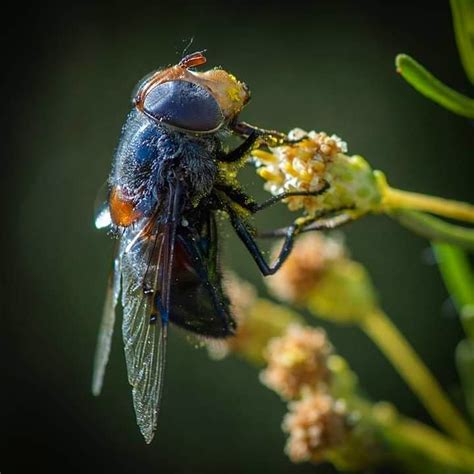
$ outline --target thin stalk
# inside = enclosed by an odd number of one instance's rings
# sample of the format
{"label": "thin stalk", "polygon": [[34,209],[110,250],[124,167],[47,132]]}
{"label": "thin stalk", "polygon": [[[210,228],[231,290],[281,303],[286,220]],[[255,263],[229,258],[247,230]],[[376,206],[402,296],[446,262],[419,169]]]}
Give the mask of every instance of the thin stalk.
{"label": "thin stalk", "polygon": [[439,243],[434,243],[433,246],[438,262],[439,268],[446,286],[459,312],[465,333],[470,339],[474,341],[474,317],[470,314],[474,308],[474,275],[472,271],[468,257],[460,248],[451,245]]}
{"label": "thin stalk", "polygon": [[428,212],[445,217],[464,221],[474,223],[474,205],[458,201],[452,200],[416,193],[404,191],[389,187],[384,190],[384,199],[382,205],[385,211],[389,211],[392,209],[408,209]]}
{"label": "thin stalk", "polygon": [[398,209],[389,212],[390,217],[394,218],[402,225],[421,236],[435,242],[441,242],[453,244],[467,250],[474,250],[474,230],[449,223],[441,219],[428,214],[416,211]]}
{"label": "thin stalk", "polygon": [[444,393],[442,388],[414,350],[382,310],[373,310],[361,324],[362,328],[366,333],[377,345],[422,402],[434,420],[454,438],[463,443],[474,444],[474,437],[459,411],[454,407]]}
{"label": "thin stalk", "polygon": [[401,443],[410,449],[414,449],[424,454],[432,460],[453,468],[464,470],[470,472],[474,470],[474,453],[471,448],[460,445],[428,426],[409,418],[401,417],[391,421],[391,419],[381,423],[383,435],[385,435],[389,442],[392,440],[395,445]]}

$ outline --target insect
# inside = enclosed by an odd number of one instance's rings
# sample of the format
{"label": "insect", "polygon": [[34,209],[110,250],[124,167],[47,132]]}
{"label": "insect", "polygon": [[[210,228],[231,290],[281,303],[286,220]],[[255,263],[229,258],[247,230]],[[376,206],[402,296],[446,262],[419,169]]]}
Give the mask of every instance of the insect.
{"label": "insect", "polygon": [[[267,263],[257,245],[247,217],[289,196],[308,193],[284,193],[259,204],[245,194],[235,181],[222,172],[222,165],[243,160],[258,139],[272,144],[283,140],[282,135],[254,127],[238,120],[239,114],[249,100],[250,94],[246,85],[221,68],[198,73],[194,68],[207,62],[202,52],[197,52],[185,57],[176,65],[154,73],[140,84],[133,99],[133,107],[124,125],[108,183],[108,201],[96,218],[96,227],[110,226],[118,237],[114,267],[109,281],[94,365],[93,394],[100,394],[110,350],[115,317],[115,309],[120,297],[123,310],[122,328],[127,368],[138,425],[147,443],[151,442],[156,429],[163,384],[168,327],[171,323],[197,335],[213,338],[225,338],[234,335],[236,325],[229,308],[229,302],[222,287],[215,213],[222,211],[228,216],[233,227],[264,275],[272,274],[280,267],[291,250],[294,237],[301,230],[295,224],[284,230],[285,238],[280,254],[271,266]],[[242,143],[230,152],[225,152],[222,139],[230,132],[242,138]]]}

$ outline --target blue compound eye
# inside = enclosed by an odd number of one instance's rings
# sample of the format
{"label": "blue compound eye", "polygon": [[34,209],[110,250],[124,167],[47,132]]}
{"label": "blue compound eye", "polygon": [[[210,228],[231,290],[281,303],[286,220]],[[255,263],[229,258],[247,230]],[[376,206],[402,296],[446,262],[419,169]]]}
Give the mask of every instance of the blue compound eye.
{"label": "blue compound eye", "polygon": [[152,88],[146,95],[143,104],[143,111],[152,118],[160,122],[188,131],[205,133],[217,130],[224,123],[224,117],[220,108],[217,102],[208,90],[192,82],[180,80],[176,80],[163,83]]}

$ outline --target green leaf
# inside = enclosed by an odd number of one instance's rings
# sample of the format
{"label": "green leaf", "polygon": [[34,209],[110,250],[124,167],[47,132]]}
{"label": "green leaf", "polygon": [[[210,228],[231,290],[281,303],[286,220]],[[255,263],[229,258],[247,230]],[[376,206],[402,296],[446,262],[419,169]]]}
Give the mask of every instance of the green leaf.
{"label": "green leaf", "polygon": [[419,63],[409,56],[404,54],[399,54],[396,58],[396,64],[397,72],[401,74],[404,79],[418,91],[428,98],[454,113],[469,118],[474,118],[474,100],[457,92],[440,81]]}
{"label": "green leaf", "polygon": [[469,80],[474,84],[474,0],[450,0],[453,19],[453,23],[457,45],[461,61]]}
{"label": "green leaf", "polygon": [[432,241],[450,243],[458,246],[464,249],[474,251],[474,229],[467,228],[449,223],[425,213],[416,211],[397,209],[390,212],[390,216],[396,219],[398,222],[412,231]]}

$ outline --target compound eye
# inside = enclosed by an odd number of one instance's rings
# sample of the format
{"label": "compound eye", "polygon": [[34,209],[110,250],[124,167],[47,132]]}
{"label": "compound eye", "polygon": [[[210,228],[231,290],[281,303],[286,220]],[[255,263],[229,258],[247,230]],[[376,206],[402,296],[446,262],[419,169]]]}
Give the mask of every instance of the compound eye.
{"label": "compound eye", "polygon": [[135,103],[135,101],[140,92],[143,88],[150,80],[152,77],[156,75],[158,71],[152,71],[141,78],[140,80],[135,86],[132,91],[131,98],[132,103]]}
{"label": "compound eye", "polygon": [[224,116],[217,102],[208,90],[197,84],[188,81],[180,80],[176,80],[163,83],[156,86],[147,92],[143,102],[143,110],[148,116],[166,124],[188,131],[202,133],[211,132],[216,130],[224,123]]}

